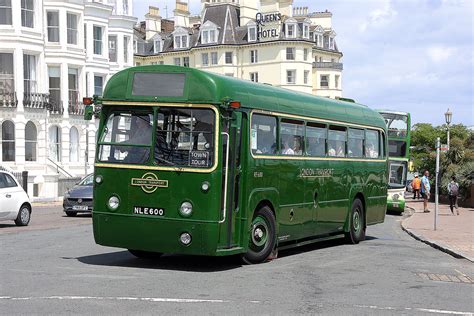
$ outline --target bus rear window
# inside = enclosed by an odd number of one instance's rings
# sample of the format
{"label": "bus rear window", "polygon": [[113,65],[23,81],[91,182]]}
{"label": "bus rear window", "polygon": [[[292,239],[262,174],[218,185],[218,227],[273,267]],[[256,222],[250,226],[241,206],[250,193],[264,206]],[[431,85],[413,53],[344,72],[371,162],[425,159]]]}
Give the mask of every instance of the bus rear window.
{"label": "bus rear window", "polygon": [[182,97],[184,92],[185,74],[183,73],[162,73],[136,72],[133,77],[132,96],[149,96],[172,97]]}

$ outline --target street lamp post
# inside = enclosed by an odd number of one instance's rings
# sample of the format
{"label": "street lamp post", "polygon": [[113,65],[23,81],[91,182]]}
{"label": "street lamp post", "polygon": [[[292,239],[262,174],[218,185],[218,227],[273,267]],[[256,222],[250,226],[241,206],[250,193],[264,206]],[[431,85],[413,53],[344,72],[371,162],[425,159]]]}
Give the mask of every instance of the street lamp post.
{"label": "street lamp post", "polygon": [[449,151],[450,143],[450,125],[452,118],[452,113],[448,108],[447,112],[444,113],[445,117],[445,119],[447,126],[447,148]]}

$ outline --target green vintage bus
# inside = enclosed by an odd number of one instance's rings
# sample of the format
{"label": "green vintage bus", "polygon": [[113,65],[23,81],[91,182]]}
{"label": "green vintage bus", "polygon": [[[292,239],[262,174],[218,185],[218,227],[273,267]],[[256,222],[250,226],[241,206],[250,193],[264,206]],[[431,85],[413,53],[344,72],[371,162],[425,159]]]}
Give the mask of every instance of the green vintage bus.
{"label": "green vintage bus", "polygon": [[[345,236],[350,243],[357,243],[365,238],[366,226],[383,222],[386,210],[387,176],[386,127],[381,115],[365,106],[319,97],[177,66],[158,65],[134,67],[121,71],[110,78],[101,98],[95,98],[96,108],[101,107],[95,168],[93,227],[96,244],[125,248],[138,257],[156,256],[167,253],[219,256],[241,254],[246,262],[255,263],[264,261],[277,250],[321,240]],[[88,106],[86,116],[92,114]]]}
{"label": "green vintage bus", "polygon": [[408,170],[408,166],[410,155],[409,151],[410,145],[410,136],[411,132],[410,128],[411,124],[410,114],[406,112],[393,111],[389,110],[379,110],[387,125],[388,141],[389,167],[389,176],[387,200],[387,210],[401,213],[404,211],[406,202],[405,199],[406,183]]}

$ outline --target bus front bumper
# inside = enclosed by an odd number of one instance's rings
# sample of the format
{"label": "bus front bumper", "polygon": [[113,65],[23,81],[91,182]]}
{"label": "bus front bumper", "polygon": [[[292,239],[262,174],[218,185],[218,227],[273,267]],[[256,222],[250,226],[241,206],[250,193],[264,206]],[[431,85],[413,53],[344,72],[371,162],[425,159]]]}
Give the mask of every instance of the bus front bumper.
{"label": "bus front bumper", "polygon": [[[217,256],[227,255],[242,252],[243,248],[235,249],[229,249],[225,251],[218,249],[219,229],[218,223],[214,222],[206,222],[160,218],[139,217],[135,216],[105,213],[93,212],[93,226],[94,236],[96,243],[105,246],[164,253],[187,254]],[[187,233],[191,235],[191,241],[187,246],[181,242],[180,237],[183,233]]]}

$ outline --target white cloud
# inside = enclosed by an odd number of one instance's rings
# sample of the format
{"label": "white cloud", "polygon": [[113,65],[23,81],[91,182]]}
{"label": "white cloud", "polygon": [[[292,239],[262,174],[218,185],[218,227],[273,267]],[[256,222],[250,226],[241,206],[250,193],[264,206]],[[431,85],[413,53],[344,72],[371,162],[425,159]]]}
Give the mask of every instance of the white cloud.
{"label": "white cloud", "polygon": [[365,22],[360,25],[360,30],[365,31],[369,28],[380,27],[386,25],[395,19],[398,13],[393,7],[391,1],[384,1],[382,8],[378,8],[371,11]]}
{"label": "white cloud", "polygon": [[448,59],[456,53],[456,48],[451,47],[439,46],[434,46],[427,48],[427,53],[429,57],[433,62],[438,63],[442,62]]}

